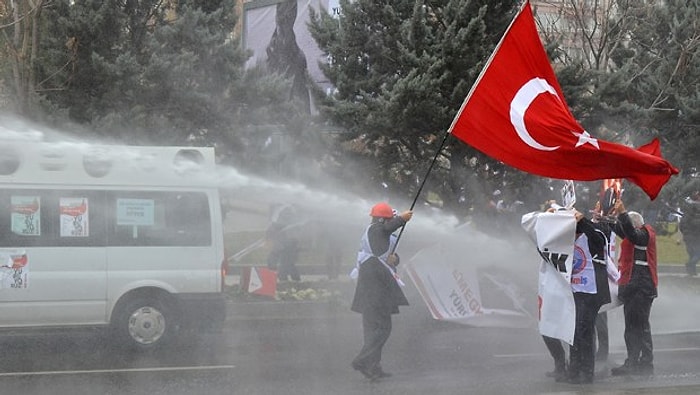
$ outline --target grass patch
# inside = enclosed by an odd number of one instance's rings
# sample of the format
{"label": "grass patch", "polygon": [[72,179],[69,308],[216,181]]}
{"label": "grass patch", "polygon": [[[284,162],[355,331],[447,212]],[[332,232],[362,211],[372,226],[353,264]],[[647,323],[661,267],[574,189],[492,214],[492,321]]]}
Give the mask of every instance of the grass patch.
{"label": "grass patch", "polygon": [[683,264],[687,262],[688,256],[686,250],[685,245],[682,241],[682,237],[678,230],[678,223],[667,223],[665,224],[657,225],[656,231],[657,233],[657,261],[662,264]]}

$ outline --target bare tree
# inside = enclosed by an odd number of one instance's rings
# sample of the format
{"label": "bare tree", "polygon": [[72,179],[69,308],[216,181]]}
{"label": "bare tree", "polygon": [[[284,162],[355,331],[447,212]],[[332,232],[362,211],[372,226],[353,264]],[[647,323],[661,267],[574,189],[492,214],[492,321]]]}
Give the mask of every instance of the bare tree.
{"label": "bare tree", "polygon": [[561,50],[558,60],[564,63],[583,62],[587,68],[592,70],[607,71],[612,67],[611,60],[611,54],[619,47],[625,44],[630,26],[635,23],[634,18],[628,14],[630,0],[545,0],[534,2],[541,33],[545,36],[547,41],[560,43]]}
{"label": "bare tree", "polygon": [[35,64],[37,57],[39,38],[39,27],[41,10],[51,0],[0,0],[0,44],[1,42],[0,52],[9,72],[8,79],[2,78],[14,94],[14,110],[19,113],[26,113],[31,106],[36,85],[35,76]]}

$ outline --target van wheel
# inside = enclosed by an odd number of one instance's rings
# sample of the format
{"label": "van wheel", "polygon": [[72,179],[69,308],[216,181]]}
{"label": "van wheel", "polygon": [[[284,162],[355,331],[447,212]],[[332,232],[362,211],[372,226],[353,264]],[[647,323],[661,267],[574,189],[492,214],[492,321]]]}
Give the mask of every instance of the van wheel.
{"label": "van wheel", "polygon": [[158,298],[149,298],[141,296],[128,301],[121,310],[113,327],[119,339],[137,350],[144,351],[154,349],[166,344],[174,337],[177,326],[170,304]]}

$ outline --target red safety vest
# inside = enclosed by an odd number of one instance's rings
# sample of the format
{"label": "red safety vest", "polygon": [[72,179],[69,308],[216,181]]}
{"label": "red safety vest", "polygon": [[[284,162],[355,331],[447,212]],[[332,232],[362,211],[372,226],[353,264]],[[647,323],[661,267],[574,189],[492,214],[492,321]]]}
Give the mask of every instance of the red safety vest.
{"label": "red safety vest", "polygon": [[[633,266],[635,264],[634,255],[634,244],[625,238],[622,242],[620,249],[619,269],[620,273],[619,285],[624,285],[630,282]],[[647,230],[649,235],[649,241],[646,250],[647,263],[649,268],[654,285],[658,285],[657,265],[656,244],[656,239],[654,229],[649,225],[645,224],[644,226]]]}

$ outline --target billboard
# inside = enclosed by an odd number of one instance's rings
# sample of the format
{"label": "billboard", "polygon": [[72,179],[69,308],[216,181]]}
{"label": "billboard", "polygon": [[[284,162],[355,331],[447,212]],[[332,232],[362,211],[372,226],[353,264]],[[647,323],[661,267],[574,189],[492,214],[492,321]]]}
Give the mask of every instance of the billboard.
{"label": "billboard", "polygon": [[[308,30],[311,9],[318,13],[326,11],[336,16],[340,13],[338,0],[255,0],[244,4],[242,37],[243,41],[243,47],[252,51],[252,57],[248,60],[247,67],[252,67],[259,64],[285,71],[290,75],[294,76],[296,85],[298,80],[308,75],[311,81],[320,87],[327,93],[332,92],[332,86],[321,70],[318,64],[327,62],[327,58],[319,48]],[[296,87],[301,90],[301,85]]]}

